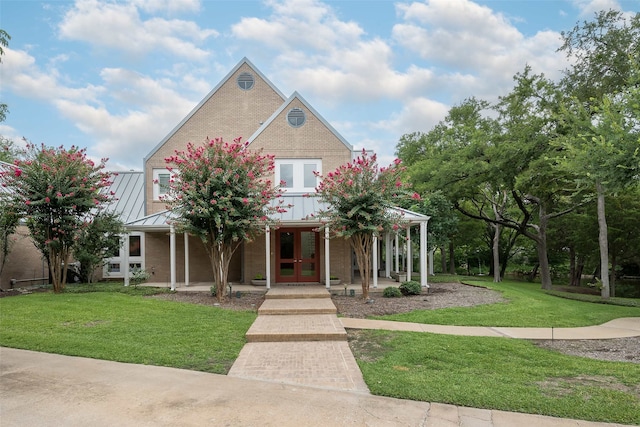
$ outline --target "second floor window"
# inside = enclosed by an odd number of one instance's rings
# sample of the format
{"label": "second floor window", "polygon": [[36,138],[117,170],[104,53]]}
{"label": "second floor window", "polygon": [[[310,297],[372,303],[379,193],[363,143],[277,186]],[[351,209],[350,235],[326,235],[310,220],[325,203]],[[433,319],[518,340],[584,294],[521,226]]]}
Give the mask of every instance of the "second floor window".
{"label": "second floor window", "polygon": [[322,163],[320,159],[276,159],[276,182],[281,182],[282,188],[289,192],[313,192],[318,183],[318,179],[315,175],[315,171],[321,172],[322,167]]}

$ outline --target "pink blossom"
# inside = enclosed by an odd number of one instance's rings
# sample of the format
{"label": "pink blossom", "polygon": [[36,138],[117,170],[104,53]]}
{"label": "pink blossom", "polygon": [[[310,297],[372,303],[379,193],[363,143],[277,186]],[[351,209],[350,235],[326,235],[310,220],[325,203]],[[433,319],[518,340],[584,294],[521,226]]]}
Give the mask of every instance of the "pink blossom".
{"label": "pink blossom", "polygon": [[47,197],[44,198],[46,199],[44,199],[47,204],[50,203],[50,199],[47,195]]}
{"label": "pink blossom", "polygon": [[15,175],[15,177],[20,177],[22,173],[22,170],[17,168],[14,173]]}
{"label": "pink blossom", "polygon": [[419,194],[415,192],[414,192],[412,196],[412,199],[419,200],[421,200],[421,198],[420,194]]}
{"label": "pink blossom", "polygon": [[31,201],[30,200],[26,200],[25,203],[27,206],[31,205]]}

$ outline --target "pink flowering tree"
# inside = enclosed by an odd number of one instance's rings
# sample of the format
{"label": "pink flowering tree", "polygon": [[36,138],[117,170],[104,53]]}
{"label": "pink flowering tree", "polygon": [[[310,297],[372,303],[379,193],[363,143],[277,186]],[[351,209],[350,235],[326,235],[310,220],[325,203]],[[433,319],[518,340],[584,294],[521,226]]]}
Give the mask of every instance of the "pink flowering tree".
{"label": "pink flowering tree", "polygon": [[315,191],[322,202],[326,203],[327,209],[320,211],[316,216],[323,222],[321,229],[328,228],[332,236],[347,238],[356,255],[362,282],[363,299],[367,300],[371,278],[373,238],[389,230],[397,230],[405,225],[402,216],[392,209],[406,199],[421,199],[418,194],[410,191],[401,178],[404,169],[401,165],[398,158],[388,167],[378,167],[376,155],[369,155],[364,149],[360,156],[355,160],[339,167],[334,171],[326,174]]}
{"label": "pink flowering tree", "polygon": [[93,211],[111,200],[111,195],[105,193],[102,189],[110,184],[110,174],[104,171],[106,158],[97,165],[86,156],[86,150],[72,147],[68,150],[62,147],[53,148],[28,144],[24,157],[14,161],[14,167],[0,173],[0,179],[11,194],[11,206],[18,215],[26,219],[26,224],[36,247],[40,250],[48,262],[54,292],[62,292],[66,283],[66,267],[70,260],[79,232],[90,217]]}
{"label": "pink flowering tree", "polygon": [[229,266],[232,256],[242,243],[251,241],[265,230],[266,225],[274,223],[269,214],[286,211],[280,199],[282,192],[269,178],[274,171],[274,157],[251,150],[239,138],[230,144],[217,137],[200,145],[188,144],[186,151],[176,151],[174,155],[165,159],[172,174],[167,195],[163,198],[177,217],[176,224],[182,230],[199,237],[203,242],[209,256],[218,300],[222,300],[227,282]]}

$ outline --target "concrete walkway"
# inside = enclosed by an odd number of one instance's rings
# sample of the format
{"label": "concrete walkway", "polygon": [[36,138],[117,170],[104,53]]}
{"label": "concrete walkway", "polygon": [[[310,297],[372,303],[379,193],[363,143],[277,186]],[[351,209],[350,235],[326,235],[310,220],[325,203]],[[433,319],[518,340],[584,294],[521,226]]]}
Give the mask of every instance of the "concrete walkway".
{"label": "concrete walkway", "polygon": [[486,327],[456,326],[423,324],[378,320],[347,318],[339,318],[340,322],[345,328],[362,329],[378,329],[400,331],[427,332],[441,334],[471,336],[483,336],[504,337],[522,339],[542,339],[547,340],[551,339],[566,340],[605,339],[633,337],[640,337],[640,316],[631,318],[618,318],[601,325],[584,327],[568,328]]}

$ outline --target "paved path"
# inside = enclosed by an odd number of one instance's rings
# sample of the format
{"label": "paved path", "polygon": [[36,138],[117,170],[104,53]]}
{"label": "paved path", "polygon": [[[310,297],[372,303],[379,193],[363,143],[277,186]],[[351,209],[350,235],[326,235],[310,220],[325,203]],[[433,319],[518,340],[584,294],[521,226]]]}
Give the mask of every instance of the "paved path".
{"label": "paved path", "polygon": [[362,329],[379,329],[401,331],[426,332],[441,334],[472,336],[486,336],[516,338],[521,339],[551,339],[572,340],[595,339],[606,339],[632,337],[640,337],[640,316],[631,318],[618,318],[604,324],[596,326],[569,328],[534,328],[502,327],[480,327],[436,325],[389,321],[349,318],[339,318],[340,322],[345,328]]}
{"label": "paved path", "polygon": [[600,427],[621,425],[563,419],[544,416],[460,407],[451,405],[386,398],[359,392],[333,390],[265,381],[249,380],[221,375],[162,367],[130,364],[5,348],[0,348],[0,426],[5,427],[60,427],[122,427],[261,426],[295,427],[306,426],[344,426],[393,427],[397,426],[448,427],[458,426],[469,427]]}
{"label": "paved path", "polygon": [[325,288],[296,286],[273,288],[266,293],[265,300],[258,311],[258,317],[247,333],[247,342],[227,375],[233,377],[272,381],[286,384],[312,386],[328,389],[369,393],[356,361],[348,345],[346,332],[336,315],[337,310]]}

